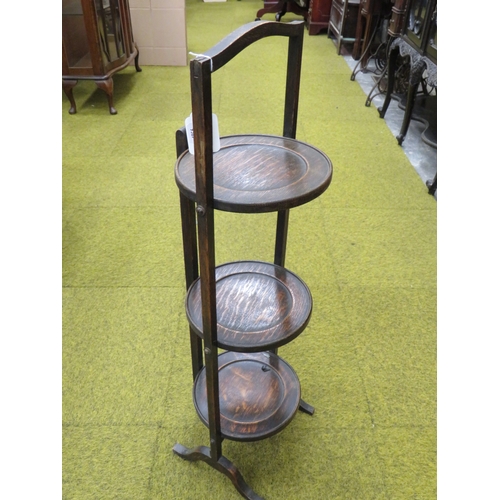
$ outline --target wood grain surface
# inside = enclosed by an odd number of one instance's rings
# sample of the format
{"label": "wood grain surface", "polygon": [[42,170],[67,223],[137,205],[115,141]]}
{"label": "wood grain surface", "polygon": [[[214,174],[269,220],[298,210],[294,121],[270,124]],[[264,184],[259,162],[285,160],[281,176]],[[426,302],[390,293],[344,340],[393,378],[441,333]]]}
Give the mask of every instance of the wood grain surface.
{"label": "wood grain surface", "polygon": [[[220,417],[222,435],[230,440],[251,441],[266,438],[282,430],[291,420],[297,411],[300,401],[300,384],[297,376],[291,367],[278,356],[270,352],[250,353],[224,352],[218,356]],[[202,421],[208,426],[208,415],[205,368],[203,369],[195,381],[193,395],[195,407]]]}
{"label": "wood grain surface", "polygon": [[[221,138],[221,149],[213,155],[214,209],[246,213],[259,213],[291,208],[308,202],[316,198],[326,190],[331,181],[333,169],[329,158],[317,148],[303,142],[284,137],[265,135],[235,135]],[[175,168],[176,181],[181,192],[191,200],[196,201],[195,172],[195,157],[187,151],[178,159]]]}
{"label": "wood grain surface", "polygon": [[[305,283],[293,273],[279,266],[270,263],[255,261],[239,261],[218,266],[215,271],[217,315],[217,347],[244,352],[255,352],[282,346],[295,338],[307,327],[312,311],[312,298],[309,290]],[[190,324],[200,337],[203,337],[200,279],[197,279],[189,289],[186,300],[186,312]]]}

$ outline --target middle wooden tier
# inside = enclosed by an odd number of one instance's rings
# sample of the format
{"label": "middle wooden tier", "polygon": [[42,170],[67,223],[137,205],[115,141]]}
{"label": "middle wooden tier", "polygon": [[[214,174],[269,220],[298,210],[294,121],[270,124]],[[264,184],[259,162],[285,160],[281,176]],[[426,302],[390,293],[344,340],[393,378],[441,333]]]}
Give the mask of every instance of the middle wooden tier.
{"label": "middle wooden tier", "polygon": [[[327,156],[318,149],[306,143],[293,139],[278,136],[249,134],[221,137],[221,149],[213,154],[214,197],[213,205],[216,210],[244,213],[261,213],[289,209],[311,201],[324,192],[330,184],[333,170],[331,162]],[[194,156],[187,151],[178,158],[175,169],[176,182],[181,192],[192,201],[196,201],[195,170]]]}
{"label": "middle wooden tier", "polygon": [[[240,261],[217,266],[215,270],[217,318],[217,346],[224,349],[241,352],[257,352],[276,348],[289,342],[298,336],[308,324],[312,310],[312,296],[307,286],[297,275],[286,269],[271,263],[256,261]],[[186,310],[188,321],[195,332],[203,338],[200,278],[189,287],[186,299]]]}

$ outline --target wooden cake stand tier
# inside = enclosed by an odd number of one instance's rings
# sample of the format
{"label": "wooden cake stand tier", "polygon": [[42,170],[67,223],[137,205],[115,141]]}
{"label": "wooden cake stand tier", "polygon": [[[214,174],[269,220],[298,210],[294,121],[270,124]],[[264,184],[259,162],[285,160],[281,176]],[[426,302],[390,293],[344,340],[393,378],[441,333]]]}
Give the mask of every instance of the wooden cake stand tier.
{"label": "wooden cake stand tier", "polygon": [[[221,138],[221,149],[213,155],[214,195],[214,209],[242,213],[261,213],[289,209],[311,201],[324,192],[331,182],[333,168],[329,158],[317,148],[303,142],[288,138],[268,135],[234,135]],[[194,156],[187,151],[177,159],[175,170],[177,184],[181,192],[191,200],[196,202],[195,173]]]}
{"label": "wooden cake stand tier", "polygon": [[[215,268],[217,310],[217,347],[242,352],[256,352],[279,347],[296,338],[307,327],[312,311],[312,297],[306,284],[293,273],[279,266],[270,263],[254,261],[241,261],[221,265]],[[189,323],[197,334],[203,338],[200,279],[197,279],[189,289],[186,300],[186,310]]]}
{"label": "wooden cake stand tier", "polygon": [[[246,354],[228,351],[218,355],[220,416],[221,432],[224,438],[240,441],[253,441],[267,438],[281,431],[293,418],[299,407],[300,401],[300,384],[296,374],[289,364],[272,352],[250,353]],[[196,379],[193,390],[193,397],[196,410],[203,423],[208,426],[208,416],[206,370],[204,367]]]}

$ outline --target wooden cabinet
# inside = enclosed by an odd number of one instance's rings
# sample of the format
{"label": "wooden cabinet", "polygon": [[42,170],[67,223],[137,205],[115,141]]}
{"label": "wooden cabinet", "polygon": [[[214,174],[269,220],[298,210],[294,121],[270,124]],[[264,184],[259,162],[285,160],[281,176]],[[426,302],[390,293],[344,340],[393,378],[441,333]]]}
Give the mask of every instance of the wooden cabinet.
{"label": "wooden cabinet", "polygon": [[406,20],[406,28],[403,37],[409,44],[421,54],[428,57],[435,63],[437,63],[437,0],[410,0]]}
{"label": "wooden cabinet", "polygon": [[360,5],[360,0],[332,0],[328,29],[328,35],[337,39],[337,50],[340,55],[341,46],[345,42],[353,43],[355,40],[358,16]]}
{"label": "wooden cabinet", "polygon": [[389,22],[388,33],[390,36],[395,37],[399,36],[402,32],[404,28],[405,15],[407,10],[408,0],[391,0],[393,4],[391,11],[391,18]]}
{"label": "wooden cabinet", "polygon": [[[415,119],[425,123],[426,127],[422,135],[422,140],[432,147],[437,148],[437,0],[409,0],[405,20],[405,27],[401,35],[392,44],[389,52],[387,90],[383,105],[379,109],[380,116],[384,117],[391,100],[395,83],[398,57],[403,57],[409,61],[408,89],[400,104],[404,108],[405,112],[400,132],[397,137],[398,143],[401,145],[405,138],[411,119]],[[425,71],[425,91],[421,80]],[[428,92],[428,88],[436,90],[435,96]],[[423,91],[418,95],[417,91],[422,84]]]}
{"label": "wooden cabinet", "polygon": [[310,0],[308,10],[308,17],[307,19],[308,23],[309,35],[315,35],[319,33],[322,29],[328,29],[332,0]]}
{"label": "wooden cabinet", "polygon": [[126,67],[134,60],[137,71],[141,71],[138,62],[139,51],[133,39],[128,0],[62,0],[62,72],[63,88],[71,104],[69,111],[70,115],[77,112],[72,90],[79,80],[92,80],[107,94],[110,113],[117,114],[113,104],[113,82],[112,75]]}
{"label": "wooden cabinet", "polygon": [[379,22],[390,13],[390,0],[361,0],[357,23],[356,40],[353,49],[353,58],[357,60],[362,58],[363,68],[366,64],[369,56],[368,52],[373,41],[374,32],[378,29]]}

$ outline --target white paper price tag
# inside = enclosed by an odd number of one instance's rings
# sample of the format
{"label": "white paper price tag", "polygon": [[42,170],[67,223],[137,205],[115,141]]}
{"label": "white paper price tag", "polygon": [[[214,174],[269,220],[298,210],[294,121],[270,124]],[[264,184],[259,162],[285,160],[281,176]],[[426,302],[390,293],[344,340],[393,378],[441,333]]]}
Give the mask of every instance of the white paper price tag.
{"label": "white paper price tag", "polygon": [[[188,118],[185,119],[185,125],[187,136],[189,152],[194,155],[194,134],[192,118],[192,114],[190,114]],[[219,131],[218,120],[217,116],[213,112],[212,117],[213,141],[213,151],[214,153],[220,150],[220,136]]]}

